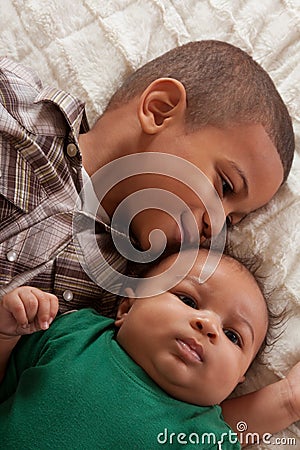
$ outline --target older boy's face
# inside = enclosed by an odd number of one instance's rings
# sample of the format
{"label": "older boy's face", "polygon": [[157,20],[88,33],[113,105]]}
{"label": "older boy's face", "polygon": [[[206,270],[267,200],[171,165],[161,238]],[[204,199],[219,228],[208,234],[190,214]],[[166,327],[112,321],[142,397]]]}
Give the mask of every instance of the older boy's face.
{"label": "older boy's face", "polygon": [[[117,323],[120,328],[116,339],[126,351],[148,374],[157,384],[169,394],[180,400],[205,406],[219,403],[226,398],[243,378],[246,371],[257,352],[264,338],[267,328],[267,313],[264,299],[256,283],[246,270],[242,269],[231,261],[223,259],[213,276],[201,286],[198,281],[205,253],[202,249],[193,268],[187,277],[170,291],[154,297],[136,299],[129,310]],[[168,268],[173,261],[173,257],[168,257],[156,270],[151,272],[152,276]],[[143,293],[143,284],[137,292],[140,298]]]}
{"label": "older boy's face", "polygon": [[[192,163],[204,173],[216,190],[221,200],[225,214],[231,223],[235,224],[251,212],[268,203],[277,191],[283,181],[283,170],[280,158],[273,144],[262,126],[258,125],[239,125],[229,128],[222,128],[206,127],[190,134],[185,134],[181,126],[171,127],[146,142],[141,150],[157,152],[164,152],[181,157]],[[180,243],[193,238],[189,233],[188,224],[184,219],[184,210],[179,212],[177,222],[167,213],[158,209],[154,211],[150,209],[141,212],[132,220],[132,231],[144,250],[149,247],[148,235],[154,229],[161,229],[166,235],[169,249],[174,251],[178,250]],[[183,199],[194,215],[199,228],[201,242],[211,235],[211,224],[207,211],[209,205],[203,203],[189,188],[179,181],[166,177],[145,174],[139,179],[135,179],[134,189],[155,187],[172,192]]]}

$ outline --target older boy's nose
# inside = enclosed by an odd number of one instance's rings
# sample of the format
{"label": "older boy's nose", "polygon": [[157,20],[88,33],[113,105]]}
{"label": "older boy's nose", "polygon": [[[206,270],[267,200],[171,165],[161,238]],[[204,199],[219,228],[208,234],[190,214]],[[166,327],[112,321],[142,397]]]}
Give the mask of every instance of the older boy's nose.
{"label": "older boy's nose", "polygon": [[[203,217],[203,224],[202,233],[205,237],[206,238],[211,238],[213,234],[215,236],[219,234],[222,230],[225,225],[229,226],[233,225],[233,222],[231,217],[229,213],[224,210],[225,215],[221,218],[211,217],[208,215],[207,211],[204,212]],[[213,223],[210,223],[212,219]]]}
{"label": "older boy's nose", "polygon": [[204,335],[206,335],[209,339],[214,341],[218,338],[220,333],[219,330],[218,321],[216,317],[214,317],[213,313],[207,313],[209,314],[199,315],[195,317],[194,317],[191,324],[193,328],[199,331]]}
{"label": "older boy's nose", "polygon": [[202,234],[207,238],[211,238],[213,234],[214,236],[218,235],[221,231],[224,225],[226,219],[223,216],[222,219],[214,217],[210,217],[207,212],[206,210],[203,216],[203,223]]}

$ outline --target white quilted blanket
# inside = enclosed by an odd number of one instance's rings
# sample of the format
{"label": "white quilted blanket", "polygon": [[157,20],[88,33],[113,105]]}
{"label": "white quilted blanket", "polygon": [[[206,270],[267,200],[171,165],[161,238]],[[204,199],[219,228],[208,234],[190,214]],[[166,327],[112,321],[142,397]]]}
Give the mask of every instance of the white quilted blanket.
{"label": "white quilted blanket", "polygon": [[[256,388],[285,375],[290,366],[300,359],[300,157],[300,0],[81,0],[2,0],[0,6],[0,56],[7,56],[32,67],[38,72],[44,83],[58,86],[85,100],[91,123],[102,112],[106,102],[125,76],[144,63],[171,48],[191,40],[208,39],[225,40],[241,47],[253,56],[269,72],[288,106],[293,119],[298,153],[288,182],[280,191],[274,200],[258,214],[254,213],[233,232],[231,237],[240,253],[247,254],[251,251],[263,256],[264,262],[259,273],[267,276],[268,287],[275,288],[270,300],[273,306],[290,305],[292,316],[284,333],[266,358],[266,366],[254,366],[247,381],[241,390]],[[281,444],[257,444],[255,448],[275,449],[300,448],[300,428],[295,424],[289,430],[272,437],[281,439]],[[286,443],[288,438],[296,438],[296,445]]]}

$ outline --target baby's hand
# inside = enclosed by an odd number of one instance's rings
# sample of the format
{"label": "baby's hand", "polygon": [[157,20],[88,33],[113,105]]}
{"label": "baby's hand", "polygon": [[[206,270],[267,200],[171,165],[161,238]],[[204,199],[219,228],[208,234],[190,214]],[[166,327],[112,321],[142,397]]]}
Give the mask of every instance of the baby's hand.
{"label": "baby's hand", "polygon": [[288,381],[290,393],[289,398],[290,396],[290,401],[291,411],[294,416],[294,421],[298,421],[300,418],[300,362],[298,362],[290,371],[286,377],[287,382]]}
{"label": "baby's hand", "polygon": [[56,296],[52,294],[46,293],[36,288],[27,286],[21,286],[6,294],[2,298],[0,302],[0,335],[3,337],[17,336],[32,333],[39,330],[47,330],[58,312],[58,300]]}

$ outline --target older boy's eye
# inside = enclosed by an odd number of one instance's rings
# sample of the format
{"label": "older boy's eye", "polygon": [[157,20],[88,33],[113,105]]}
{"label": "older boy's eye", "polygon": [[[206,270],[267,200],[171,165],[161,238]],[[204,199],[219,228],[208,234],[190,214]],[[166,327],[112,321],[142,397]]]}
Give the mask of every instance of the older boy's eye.
{"label": "older boy's eye", "polygon": [[197,302],[190,297],[187,296],[182,294],[176,294],[179,299],[188,306],[193,307],[191,308],[197,309],[198,307]]}
{"label": "older boy's eye", "polygon": [[224,196],[233,192],[233,188],[231,184],[226,180],[223,177],[222,179],[222,195]]}
{"label": "older boy's eye", "polygon": [[226,217],[226,224],[227,228],[231,228],[233,227],[232,220],[231,216],[230,215]]}
{"label": "older boy's eye", "polygon": [[224,329],[224,333],[230,341],[234,343],[236,345],[241,346],[242,345],[240,336],[235,332],[231,330],[227,329]]}

